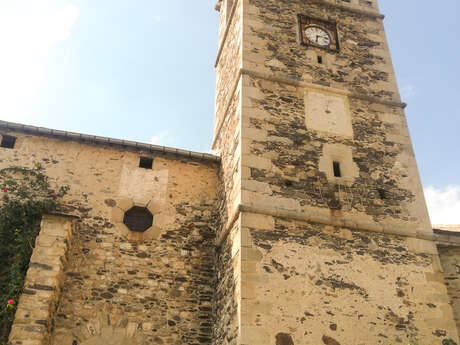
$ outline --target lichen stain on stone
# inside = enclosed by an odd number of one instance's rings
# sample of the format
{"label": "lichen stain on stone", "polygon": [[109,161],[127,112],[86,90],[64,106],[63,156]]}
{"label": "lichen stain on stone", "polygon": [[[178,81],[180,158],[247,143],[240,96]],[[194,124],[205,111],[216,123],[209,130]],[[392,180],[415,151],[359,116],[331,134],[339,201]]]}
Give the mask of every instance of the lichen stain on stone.
{"label": "lichen stain on stone", "polygon": [[353,291],[355,291],[362,296],[367,299],[368,298],[368,294],[366,290],[352,282],[347,282],[341,277],[337,275],[332,275],[332,276],[325,278],[324,277],[324,281],[325,285],[335,290],[336,289],[345,289]]}
{"label": "lichen stain on stone", "polygon": [[115,207],[117,204],[115,200],[113,199],[105,199],[104,202],[107,206],[111,207]]}
{"label": "lichen stain on stone", "polygon": [[341,345],[338,341],[331,337],[324,335],[323,334],[322,340],[325,345]]}
{"label": "lichen stain on stone", "polygon": [[[413,203],[415,196],[410,191],[400,187],[396,178],[372,177],[371,171],[391,171],[397,162],[397,157],[403,151],[403,146],[395,146],[391,152],[387,152],[385,135],[387,134],[383,121],[379,121],[377,112],[374,121],[369,122],[368,114],[364,115],[355,112],[353,126],[356,136],[354,144],[356,152],[353,159],[361,173],[352,186],[341,185],[329,182],[324,173],[317,169],[319,159],[323,152],[323,145],[331,141],[348,145],[352,145],[349,141],[344,141],[338,137],[329,137],[327,140],[317,133],[305,130],[303,111],[304,105],[301,98],[288,104],[284,101],[289,95],[287,91],[280,88],[275,92],[258,85],[259,89],[266,96],[261,100],[250,100],[271,115],[264,120],[262,125],[267,131],[268,137],[284,138],[285,142],[266,140],[253,140],[251,147],[251,153],[259,156],[265,152],[276,152],[276,156],[271,158],[271,163],[278,168],[278,173],[268,172],[262,169],[251,168],[251,177],[259,182],[281,187],[273,189],[274,195],[297,199],[302,206],[308,205],[336,210],[364,212],[373,217],[375,221],[381,221],[388,218],[403,220],[405,212],[404,203]],[[299,143],[318,143],[317,148],[310,145],[304,145],[301,150],[292,151],[290,140]],[[285,183],[285,176],[303,176],[294,182]],[[383,187],[385,191],[385,199],[379,199],[375,194]],[[304,176],[303,171],[305,167],[313,176]],[[335,200],[337,194],[342,195],[342,200]],[[294,171],[289,171],[286,167],[295,166]],[[288,119],[283,113],[293,114]],[[372,147],[378,142],[380,147]],[[253,79],[254,86],[259,84]]]}
{"label": "lichen stain on stone", "polygon": [[[302,229],[295,234],[289,232],[285,225],[277,219],[274,231],[259,231],[255,229],[250,229],[250,232],[256,246],[260,248],[268,244],[272,246],[280,241],[309,246],[315,246],[318,239],[322,249],[331,249],[338,252],[347,253],[343,258],[350,262],[355,255],[358,256],[368,255],[374,260],[386,265],[391,264],[403,265],[408,264],[415,264],[418,266],[429,266],[432,260],[424,254],[415,254],[408,252],[407,248],[403,247],[400,238],[392,238],[386,235],[366,234],[358,231],[352,231],[353,235],[353,240],[347,240],[333,235],[340,232],[340,228],[334,228],[333,233],[323,231],[324,226],[319,224],[299,222],[296,225],[297,229]],[[278,270],[278,267],[272,263],[272,266]]]}
{"label": "lichen stain on stone", "polygon": [[289,334],[285,333],[278,333],[276,336],[276,345],[294,345],[293,339],[292,338]]}

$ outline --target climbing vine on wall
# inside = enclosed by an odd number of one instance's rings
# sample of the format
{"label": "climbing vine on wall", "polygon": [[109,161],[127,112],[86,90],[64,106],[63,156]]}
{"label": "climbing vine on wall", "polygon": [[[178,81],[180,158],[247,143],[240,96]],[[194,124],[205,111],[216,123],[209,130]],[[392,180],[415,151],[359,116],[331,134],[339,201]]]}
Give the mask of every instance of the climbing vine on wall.
{"label": "climbing vine on wall", "polygon": [[0,170],[0,309],[0,343],[6,345],[17,306],[18,299],[23,289],[25,276],[28,268],[30,258],[35,244],[35,240],[40,230],[40,223],[42,215],[59,211],[61,207],[60,200],[69,191],[67,186],[54,190],[51,186],[43,168],[40,164],[36,163],[33,168],[13,167]]}

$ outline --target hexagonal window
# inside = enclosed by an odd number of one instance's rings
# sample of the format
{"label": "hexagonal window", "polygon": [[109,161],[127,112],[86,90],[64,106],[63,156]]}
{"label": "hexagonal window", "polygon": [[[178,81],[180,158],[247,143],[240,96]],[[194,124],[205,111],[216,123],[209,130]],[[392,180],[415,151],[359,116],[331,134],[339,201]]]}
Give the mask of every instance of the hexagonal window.
{"label": "hexagonal window", "polygon": [[144,232],[152,226],[153,222],[153,216],[151,212],[147,208],[135,206],[125,212],[123,222],[131,231],[136,232]]}

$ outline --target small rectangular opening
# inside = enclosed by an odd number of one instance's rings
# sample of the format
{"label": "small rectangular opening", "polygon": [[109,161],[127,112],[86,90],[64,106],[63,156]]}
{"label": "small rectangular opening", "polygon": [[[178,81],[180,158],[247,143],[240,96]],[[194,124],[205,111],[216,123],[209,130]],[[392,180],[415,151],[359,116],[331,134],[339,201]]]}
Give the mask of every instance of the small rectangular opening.
{"label": "small rectangular opening", "polygon": [[386,191],[385,190],[380,188],[379,190],[378,188],[378,192],[380,199],[385,200],[387,197]]}
{"label": "small rectangular opening", "polygon": [[342,177],[341,173],[340,164],[339,162],[334,161],[333,163],[333,167],[334,177]]}
{"label": "small rectangular opening", "polygon": [[324,63],[323,62],[323,57],[319,55],[317,57],[317,62],[320,64]]}
{"label": "small rectangular opening", "polygon": [[16,137],[11,136],[7,135],[2,135],[2,138],[0,146],[4,148],[6,148],[13,149],[16,141]]}
{"label": "small rectangular opening", "polygon": [[139,166],[141,168],[148,169],[152,169],[153,165],[153,158],[147,157],[140,157]]}

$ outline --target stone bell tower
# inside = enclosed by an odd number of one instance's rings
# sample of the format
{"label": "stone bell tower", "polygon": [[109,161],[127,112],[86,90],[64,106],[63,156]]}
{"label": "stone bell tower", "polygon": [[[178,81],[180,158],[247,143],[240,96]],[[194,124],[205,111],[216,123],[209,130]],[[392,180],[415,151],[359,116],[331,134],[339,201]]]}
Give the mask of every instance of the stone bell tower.
{"label": "stone bell tower", "polygon": [[220,12],[219,47],[216,62],[217,73],[215,126],[213,147],[222,156],[222,213],[225,217],[217,237],[219,252],[215,334],[216,344],[274,345],[315,344],[338,345],[422,342],[428,344],[440,343],[441,337],[458,338],[444,283],[439,277],[441,270],[404,113],[405,104],[401,102],[383,26],[383,17],[375,0],[220,0],[216,6]]}

